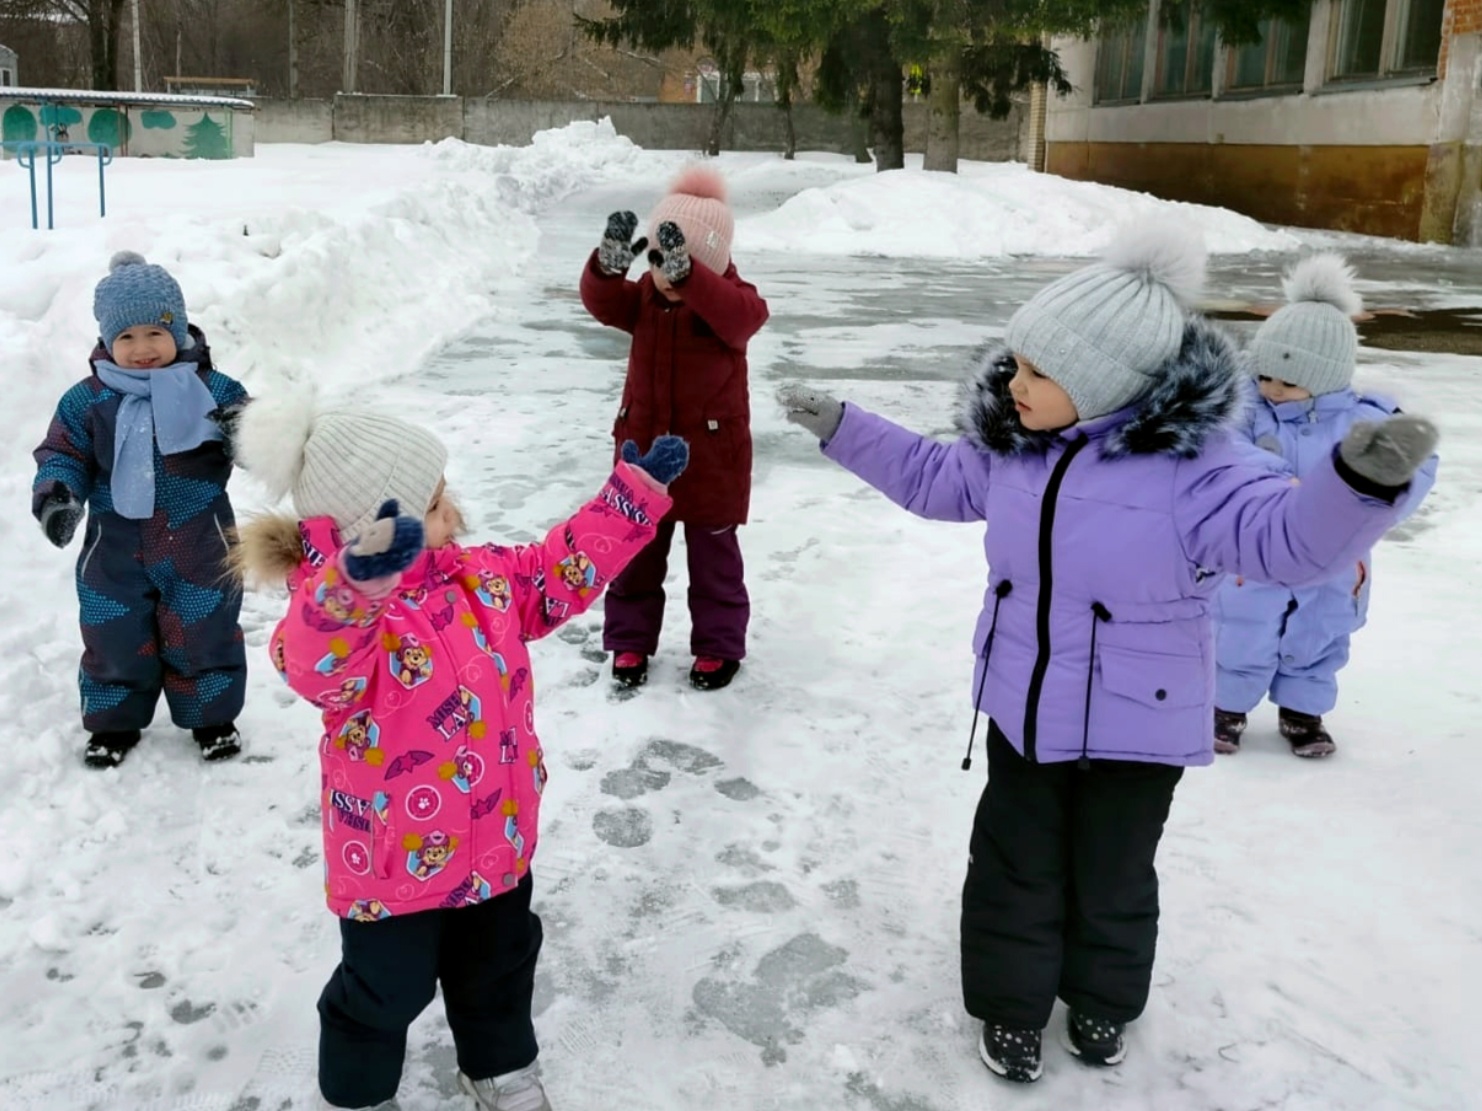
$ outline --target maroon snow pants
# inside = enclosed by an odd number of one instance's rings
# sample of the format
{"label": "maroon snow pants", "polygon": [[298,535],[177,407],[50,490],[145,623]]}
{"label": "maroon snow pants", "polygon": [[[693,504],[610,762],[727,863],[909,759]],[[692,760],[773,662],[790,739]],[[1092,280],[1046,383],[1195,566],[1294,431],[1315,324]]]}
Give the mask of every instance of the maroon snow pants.
{"label": "maroon snow pants", "polygon": [[[716,528],[686,523],[684,527],[690,578],[688,600],[692,623],[691,649],[693,655],[740,661],[744,658],[750,608],[736,526]],[[655,538],[609,585],[605,607],[604,648],[611,653],[633,652],[652,657],[657,649],[665,605],[664,582],[676,525],[673,521],[661,523]]]}

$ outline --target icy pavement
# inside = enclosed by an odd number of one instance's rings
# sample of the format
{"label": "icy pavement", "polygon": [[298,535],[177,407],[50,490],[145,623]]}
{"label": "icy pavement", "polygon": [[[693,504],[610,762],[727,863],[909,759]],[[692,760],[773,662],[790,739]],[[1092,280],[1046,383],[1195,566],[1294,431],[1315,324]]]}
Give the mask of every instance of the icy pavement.
{"label": "icy pavement", "polygon": [[[753,524],[742,534],[755,611],[750,659],[733,689],[714,695],[690,691],[682,571],[674,574],[667,634],[649,686],[628,702],[609,696],[595,611],[535,647],[542,734],[552,763],[535,895],[547,928],[535,1002],[548,1084],[557,1111],[605,1108],[902,1111],[1099,1109],[1349,1111],[1480,1106],[1470,1010],[1482,991],[1482,891],[1477,882],[1481,622],[1475,571],[1482,562],[1482,360],[1368,351],[1360,382],[1385,385],[1445,424],[1441,483],[1422,515],[1380,549],[1370,628],[1360,635],[1333,726],[1341,754],[1325,764],[1298,763],[1260,714],[1241,755],[1184,778],[1163,847],[1163,933],[1151,1004],[1118,1071],[1083,1070],[1059,1047],[1060,1012],[1046,1042],[1046,1078],[1030,1089],[1006,1087],[980,1066],[957,986],[957,902],[981,773],[958,770],[969,722],[970,633],[983,573],[978,530],[915,521],[824,460],[770,401],[778,381],[806,378],[926,431],[944,433],[965,353],[996,333],[1021,298],[1072,262],[854,259],[771,251],[738,258],[774,310],[752,353],[757,464]],[[1,972],[0,1109],[13,1110],[302,1111],[313,1106],[314,998],[338,955],[334,921],[322,907],[313,715],[270,676],[263,649],[281,600],[254,596],[244,620],[255,666],[243,761],[205,768],[170,730],[159,726],[119,773],[13,785],[29,807],[40,789],[61,791],[0,868],[0,889],[28,889],[29,947]],[[627,344],[587,319],[575,294],[578,271],[610,208],[647,209],[658,193],[592,189],[548,211],[524,291],[426,364],[377,389],[378,401],[438,426],[455,451],[449,475],[481,539],[529,539],[595,490],[604,474]],[[1368,245],[1362,265],[1393,303],[1482,303],[1476,256]],[[54,729],[72,710],[73,643],[4,634],[12,654],[43,666],[14,736]],[[451,1042],[435,1005],[415,1028],[401,1100],[407,1111],[453,1107]],[[1212,285],[1235,299],[1271,298],[1280,257],[1220,260]],[[809,172],[740,185],[742,213],[775,207]]]}

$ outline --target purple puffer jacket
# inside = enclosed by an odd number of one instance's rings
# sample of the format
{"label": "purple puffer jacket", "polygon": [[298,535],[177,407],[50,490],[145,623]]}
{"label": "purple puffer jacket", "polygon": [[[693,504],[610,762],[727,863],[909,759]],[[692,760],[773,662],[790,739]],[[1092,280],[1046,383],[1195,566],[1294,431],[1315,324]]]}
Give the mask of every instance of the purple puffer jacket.
{"label": "purple puffer jacket", "polygon": [[1399,517],[1390,492],[1372,487],[1337,461],[1292,484],[1231,430],[1243,402],[1236,352],[1221,332],[1199,319],[1186,328],[1182,350],[1157,374],[1158,387],[1133,408],[1056,433],[1030,432],[1020,424],[1007,388],[1015,367],[1007,350],[989,351],[967,386],[957,423],[963,437],[949,446],[920,436],[851,405],[825,452],[910,512],[931,520],[987,521],[988,585],[974,640],[976,701],[1027,760],[1045,762],[1098,758],[1195,765],[1211,763],[1215,662],[1210,602],[1224,572],[1292,586],[1322,580],[1356,560]]}

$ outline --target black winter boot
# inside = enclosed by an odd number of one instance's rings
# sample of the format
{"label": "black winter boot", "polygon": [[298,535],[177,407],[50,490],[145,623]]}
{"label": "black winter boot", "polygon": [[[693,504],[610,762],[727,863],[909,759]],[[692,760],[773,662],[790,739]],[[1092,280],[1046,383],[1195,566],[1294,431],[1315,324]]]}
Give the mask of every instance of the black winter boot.
{"label": "black winter boot", "polygon": [[241,736],[234,723],[226,723],[221,725],[193,729],[192,734],[200,749],[203,759],[209,762],[221,761],[238,755],[241,750]]}
{"label": "black winter boot", "polygon": [[986,1066],[996,1075],[1017,1083],[1029,1083],[1039,1079],[1043,1071],[1041,1056],[1042,1033],[1037,1030],[1017,1029],[996,1025],[985,1024],[979,1044],[980,1056]]}
{"label": "black winter boot", "polygon": [[1288,740],[1294,755],[1305,758],[1327,757],[1336,751],[1336,746],[1331,736],[1324,727],[1321,716],[1305,714],[1283,708],[1279,712],[1279,728],[1282,736]]}
{"label": "black winter boot", "polygon": [[1072,1011],[1068,1015],[1069,1048],[1085,1064],[1100,1067],[1118,1066],[1125,1058],[1126,1050],[1124,1034],[1125,1024],[1097,1019]]}
{"label": "black winter boot", "polygon": [[1239,751],[1241,738],[1247,726],[1247,714],[1222,710],[1217,708],[1214,713],[1214,751],[1219,754],[1233,754]]}
{"label": "black winter boot", "polygon": [[101,732],[92,734],[85,749],[84,758],[85,765],[92,768],[104,769],[117,767],[123,762],[130,750],[138,744],[141,738],[141,732],[137,730],[125,731]]}

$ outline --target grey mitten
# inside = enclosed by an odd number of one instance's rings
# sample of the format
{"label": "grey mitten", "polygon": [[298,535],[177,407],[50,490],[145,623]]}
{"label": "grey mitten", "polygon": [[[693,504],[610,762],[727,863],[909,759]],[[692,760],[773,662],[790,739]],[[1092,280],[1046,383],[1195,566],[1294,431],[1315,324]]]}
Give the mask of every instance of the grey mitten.
{"label": "grey mitten", "polygon": [[84,508],[70,490],[59,487],[45,499],[38,514],[38,520],[48,540],[59,549],[68,545],[84,515]]}
{"label": "grey mitten", "polygon": [[620,211],[609,215],[604,234],[598,249],[598,262],[603,271],[612,276],[625,275],[636,257],[642,253],[647,244],[647,239],[632,241],[638,222],[636,215],[630,211]]}
{"label": "grey mitten", "polygon": [[787,420],[803,427],[813,433],[823,442],[831,440],[843,420],[844,404],[828,394],[807,389],[794,383],[779,390],[778,399],[785,409]]}
{"label": "grey mitten", "polygon": [[655,230],[659,249],[650,250],[648,256],[651,265],[658,268],[663,277],[672,285],[679,285],[687,279],[691,271],[691,262],[684,234],[677,224],[671,221],[665,221]]}
{"label": "grey mitten", "polygon": [[1421,465],[1434,453],[1440,435],[1434,423],[1423,417],[1399,414],[1380,422],[1357,422],[1349,430],[1338,449],[1341,459],[1355,474],[1381,487],[1396,488],[1406,485]]}

